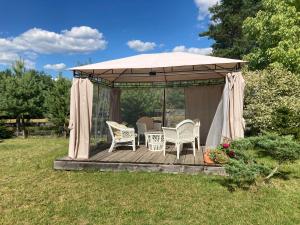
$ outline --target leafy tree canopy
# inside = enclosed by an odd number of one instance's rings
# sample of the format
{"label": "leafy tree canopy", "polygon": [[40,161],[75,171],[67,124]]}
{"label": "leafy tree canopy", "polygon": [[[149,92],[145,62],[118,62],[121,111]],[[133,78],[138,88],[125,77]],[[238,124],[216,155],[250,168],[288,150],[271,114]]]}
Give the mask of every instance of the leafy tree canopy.
{"label": "leafy tree canopy", "polygon": [[33,70],[26,71],[24,67],[24,63],[21,61],[17,61],[14,65],[12,69],[13,73],[7,73],[4,75],[2,75],[1,81],[0,110],[1,114],[17,118],[26,116],[31,118],[36,117],[42,117],[45,112],[44,104],[45,98],[45,94],[52,86],[51,77],[37,71]]}
{"label": "leafy tree canopy", "polygon": [[254,18],[249,17],[244,22],[243,29],[248,42],[253,42],[254,46],[249,53],[244,58],[249,61],[249,65],[250,69],[262,69],[268,66],[278,66],[283,67],[293,72],[300,73],[300,24],[299,1],[295,0],[262,0],[262,8]]}

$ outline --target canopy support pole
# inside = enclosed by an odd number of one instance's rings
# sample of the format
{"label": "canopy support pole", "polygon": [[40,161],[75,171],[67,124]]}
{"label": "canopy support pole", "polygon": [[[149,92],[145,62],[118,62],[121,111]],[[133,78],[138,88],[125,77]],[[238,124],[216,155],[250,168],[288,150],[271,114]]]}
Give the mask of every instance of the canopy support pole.
{"label": "canopy support pole", "polygon": [[166,111],[166,106],[165,91],[165,87],[163,90],[163,105],[162,120],[162,126],[166,126],[165,122],[167,121],[165,121],[166,115],[165,116]]}

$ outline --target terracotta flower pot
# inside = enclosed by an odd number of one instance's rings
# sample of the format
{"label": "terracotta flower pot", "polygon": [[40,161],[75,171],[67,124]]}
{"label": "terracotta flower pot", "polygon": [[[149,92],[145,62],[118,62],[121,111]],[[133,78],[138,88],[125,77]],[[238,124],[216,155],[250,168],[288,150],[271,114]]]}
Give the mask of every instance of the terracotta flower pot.
{"label": "terracotta flower pot", "polygon": [[210,157],[210,150],[207,150],[204,154],[204,162],[208,164],[214,164],[214,162]]}

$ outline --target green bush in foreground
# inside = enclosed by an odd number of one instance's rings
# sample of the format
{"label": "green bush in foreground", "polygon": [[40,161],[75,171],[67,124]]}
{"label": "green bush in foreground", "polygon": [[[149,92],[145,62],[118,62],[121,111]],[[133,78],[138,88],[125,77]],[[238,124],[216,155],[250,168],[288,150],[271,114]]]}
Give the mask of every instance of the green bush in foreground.
{"label": "green bush in foreground", "polygon": [[[300,144],[294,140],[292,136],[280,136],[276,134],[268,134],[260,136],[247,138],[233,141],[230,148],[235,150],[235,156],[225,167],[226,171],[229,175],[227,179],[228,184],[231,188],[240,187],[248,187],[253,184],[260,179],[267,180],[271,178],[274,174],[278,173],[278,169],[282,164],[290,162],[292,163],[300,158]],[[247,150],[253,150],[259,153],[270,157],[277,162],[277,165],[272,169],[262,164],[257,162],[250,154],[247,154]]]}
{"label": "green bush in foreground", "polygon": [[247,162],[247,163],[242,160],[237,160],[231,159],[229,163],[225,166],[226,172],[228,173],[229,177],[227,178],[228,184],[228,185],[231,189],[235,189],[236,187],[247,188],[248,188],[253,184],[260,178],[262,178],[272,171],[267,167],[261,164],[259,164],[253,161],[251,162]]}

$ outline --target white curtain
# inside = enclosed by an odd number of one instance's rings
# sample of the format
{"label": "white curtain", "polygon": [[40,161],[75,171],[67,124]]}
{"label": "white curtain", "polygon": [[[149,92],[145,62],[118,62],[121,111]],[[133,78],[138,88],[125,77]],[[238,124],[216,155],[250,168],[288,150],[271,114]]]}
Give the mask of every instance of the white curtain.
{"label": "white curtain", "polygon": [[71,88],[70,109],[70,116],[69,127],[70,131],[69,148],[69,152],[68,156],[73,159],[89,159],[90,138],[92,119],[92,112],[93,90],[93,86],[92,82],[88,79],[74,78],[73,83]]}
{"label": "white curtain", "polygon": [[215,147],[221,143],[225,138],[233,140],[239,138],[243,138],[245,126],[243,116],[243,107],[244,91],[245,83],[243,78],[241,72],[235,72],[231,73],[227,73],[226,80],[221,100],[219,104],[212,123],[207,137],[206,143],[206,147]]}

